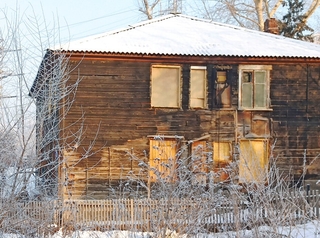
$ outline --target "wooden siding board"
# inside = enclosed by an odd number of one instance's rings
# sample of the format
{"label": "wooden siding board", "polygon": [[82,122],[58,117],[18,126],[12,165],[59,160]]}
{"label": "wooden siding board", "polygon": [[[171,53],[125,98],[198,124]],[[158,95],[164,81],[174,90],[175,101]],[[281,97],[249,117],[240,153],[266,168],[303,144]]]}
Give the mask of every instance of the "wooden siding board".
{"label": "wooden siding board", "polygon": [[[94,146],[94,150],[98,151],[105,146],[122,147],[118,151],[112,147],[110,154],[106,152],[98,153],[87,161],[81,161],[79,165],[81,169],[73,171],[79,180],[75,194],[81,196],[85,179],[90,185],[87,189],[93,194],[105,194],[102,190],[106,181],[124,179],[131,169],[138,174],[141,170],[137,162],[130,161],[127,151],[133,148],[138,151],[148,150],[148,143],[130,142],[151,135],[175,135],[184,136],[187,141],[209,134],[209,140],[214,141],[222,140],[234,142],[236,125],[235,114],[238,103],[238,65],[231,65],[230,73],[231,77],[232,110],[225,110],[213,109],[213,91],[212,74],[213,63],[207,64],[208,82],[208,101],[209,109],[190,110],[188,105],[189,85],[189,72],[190,64],[183,64],[182,71],[182,109],[151,108],[150,99],[150,62],[93,61],[83,60],[79,66],[79,70],[74,70],[71,74],[71,82],[76,80],[78,76],[83,77],[76,94],[77,99],[64,122],[66,126],[76,122],[84,113],[85,136],[80,146],[89,147],[99,128],[99,136]],[[294,64],[289,65],[281,64],[274,64],[271,72],[270,93],[272,111],[256,113],[270,119],[271,137],[278,140],[276,147],[277,151],[318,147],[320,143],[319,114],[318,106],[320,101],[319,88],[320,69],[319,65]],[[283,169],[288,169],[288,161],[294,167],[295,173],[299,173],[301,168],[301,158],[297,155],[289,153],[279,161]],[[80,127],[77,123],[66,130],[75,131]],[[84,179],[84,171],[88,169],[88,178]],[[139,156],[142,160],[144,155],[141,151]],[[251,120],[255,113],[247,117]],[[77,65],[78,61],[72,64]]]}

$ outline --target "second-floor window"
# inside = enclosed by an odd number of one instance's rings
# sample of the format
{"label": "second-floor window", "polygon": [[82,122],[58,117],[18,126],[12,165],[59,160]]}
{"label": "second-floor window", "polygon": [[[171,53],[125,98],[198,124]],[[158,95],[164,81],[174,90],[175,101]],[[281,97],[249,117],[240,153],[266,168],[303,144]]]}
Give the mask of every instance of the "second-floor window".
{"label": "second-floor window", "polygon": [[181,104],[181,67],[179,66],[157,65],[153,65],[151,75],[151,107],[162,107],[175,108],[179,108]]}
{"label": "second-floor window", "polygon": [[206,84],[207,78],[207,71],[205,66],[191,66],[190,73],[190,98],[189,102],[190,104],[190,108],[206,108],[207,106],[206,98],[207,92],[207,88]]}
{"label": "second-floor window", "polygon": [[239,108],[242,109],[258,109],[256,110],[268,109],[270,100],[269,97],[270,73],[272,67],[268,65],[239,65],[239,78],[240,76],[239,83]]}

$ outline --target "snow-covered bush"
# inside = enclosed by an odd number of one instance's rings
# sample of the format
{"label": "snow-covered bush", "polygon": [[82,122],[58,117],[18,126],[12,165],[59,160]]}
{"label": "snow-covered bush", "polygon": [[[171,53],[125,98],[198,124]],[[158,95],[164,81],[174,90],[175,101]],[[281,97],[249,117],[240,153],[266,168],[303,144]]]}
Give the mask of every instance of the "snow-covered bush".
{"label": "snow-covered bush", "polygon": [[[132,195],[137,188],[136,198],[141,198],[141,194],[150,199],[150,207],[154,207],[155,200],[159,206],[150,211],[150,230],[160,237],[167,237],[168,230],[182,234],[192,235],[200,233],[235,231],[251,230],[255,237],[268,237],[267,233],[272,237],[279,233],[279,226],[293,227],[299,224],[315,219],[311,212],[311,208],[306,198],[306,192],[303,187],[293,185],[290,174],[282,174],[278,168],[276,158],[272,158],[272,151],[269,160],[269,169],[264,178],[250,183],[239,183],[238,166],[239,162],[235,154],[229,165],[219,170],[209,170],[205,168],[213,164],[212,154],[202,150],[201,157],[195,150],[187,157],[191,144],[186,144],[178,153],[175,158],[170,158],[161,162],[161,157],[156,165],[131,155],[131,159],[139,160],[141,168],[140,174],[129,174],[126,189]],[[264,233],[260,231],[261,226],[268,226],[269,231]],[[148,175],[148,179],[141,179],[141,174]],[[220,180],[223,173],[225,180]],[[233,151],[238,151],[236,146]],[[204,168],[200,172],[199,167]]]}

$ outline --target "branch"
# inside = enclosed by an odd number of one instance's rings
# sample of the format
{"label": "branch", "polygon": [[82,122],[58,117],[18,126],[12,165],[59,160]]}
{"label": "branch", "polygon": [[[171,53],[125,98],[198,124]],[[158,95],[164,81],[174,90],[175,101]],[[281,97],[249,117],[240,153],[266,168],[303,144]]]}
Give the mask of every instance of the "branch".
{"label": "branch", "polygon": [[306,23],[308,20],[310,18],[320,5],[320,0],[313,0],[312,3],[307,11],[304,15],[304,22]]}
{"label": "branch", "polygon": [[269,9],[267,7],[268,18],[270,18],[274,17],[274,16],[276,12],[283,2],[285,0],[278,0],[275,4],[271,11],[269,13]]}

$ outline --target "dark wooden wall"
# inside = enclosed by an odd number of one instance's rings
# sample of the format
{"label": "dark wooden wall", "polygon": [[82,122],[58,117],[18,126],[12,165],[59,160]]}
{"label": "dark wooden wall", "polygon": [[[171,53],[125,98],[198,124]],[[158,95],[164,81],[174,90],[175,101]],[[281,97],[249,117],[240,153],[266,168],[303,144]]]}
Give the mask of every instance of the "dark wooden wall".
{"label": "dark wooden wall", "polygon": [[[193,110],[188,108],[188,100],[189,64],[181,64],[183,71],[183,92],[181,109],[169,109],[151,108],[150,99],[150,71],[151,63],[139,62],[105,61],[93,61],[84,59],[80,63],[71,61],[72,69],[70,83],[81,77],[81,81],[77,89],[75,100],[63,124],[64,130],[62,136],[67,139],[72,147],[72,135],[76,135],[80,128],[83,132],[80,143],[75,145],[75,152],[68,151],[72,159],[66,161],[63,165],[67,170],[66,178],[69,182],[63,190],[65,195],[75,198],[104,198],[116,194],[112,187],[115,183],[119,184],[126,179],[130,170],[144,178],[145,174],[139,166],[139,160],[148,161],[147,153],[149,148],[147,135],[172,135],[183,136],[187,140],[192,140],[205,135],[210,135],[209,141],[218,140],[236,142],[238,137],[245,137],[247,132],[241,131],[248,126],[250,132],[264,134],[266,138],[271,137],[271,142],[276,141],[275,152],[279,159],[278,164],[283,170],[288,171],[293,168],[295,174],[300,174],[303,160],[302,152],[307,148],[308,163],[316,153],[320,142],[319,114],[318,107],[320,100],[318,93],[320,83],[319,76],[320,65],[273,65],[271,84],[271,99],[272,111],[245,112],[236,110],[238,102],[238,80],[237,65],[232,65],[228,73],[231,77],[232,107],[228,109],[216,109],[212,100],[214,86],[211,81],[213,64],[208,64],[208,102],[209,108],[204,110]],[[318,166],[308,167],[310,176],[320,171]],[[259,131],[259,123],[268,123],[262,125],[269,130],[263,132]],[[252,120],[256,118],[263,118],[263,120]]]}
{"label": "dark wooden wall", "polygon": [[291,169],[295,176],[299,176],[303,174],[303,164],[306,164],[306,178],[319,178],[320,170],[320,166],[319,159],[315,159],[320,152],[320,112],[319,108],[320,102],[320,65],[297,64],[283,65],[273,65],[271,85],[271,100],[273,111],[271,115],[272,121],[272,137],[277,140],[275,145],[276,155],[278,158],[278,163],[283,169],[287,171]]}

